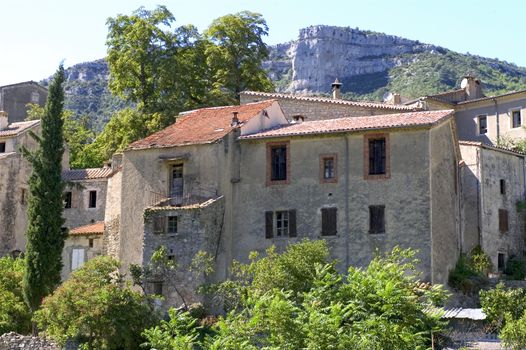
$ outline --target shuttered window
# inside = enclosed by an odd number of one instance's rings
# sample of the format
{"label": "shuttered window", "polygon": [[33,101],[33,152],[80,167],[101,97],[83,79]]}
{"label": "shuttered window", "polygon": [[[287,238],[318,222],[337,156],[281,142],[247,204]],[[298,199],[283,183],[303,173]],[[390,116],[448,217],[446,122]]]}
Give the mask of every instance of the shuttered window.
{"label": "shuttered window", "polygon": [[337,208],[323,208],[321,209],[322,219],[322,235],[325,236],[336,235],[337,233]]}
{"label": "shuttered window", "polygon": [[265,228],[266,232],[265,237],[268,239],[273,237],[273,213],[272,211],[268,211],[266,212],[265,213]]}
{"label": "shuttered window", "polygon": [[369,206],[369,234],[376,234],[385,233],[385,205],[375,205],[373,206]]}
{"label": "shuttered window", "polygon": [[156,234],[160,234],[165,232],[165,217],[156,217],[153,219],[154,229],[154,233]]}
{"label": "shuttered window", "polygon": [[502,233],[508,232],[509,228],[508,215],[508,211],[505,209],[499,209],[499,231]]}
{"label": "shuttered window", "polygon": [[275,211],[277,212],[269,211],[265,212],[265,238],[269,239],[274,237],[274,235],[277,237],[297,237],[296,210],[289,210],[287,211]]}
{"label": "shuttered window", "polygon": [[379,175],[386,174],[386,141],[384,137],[380,139],[369,139],[369,175]]}
{"label": "shuttered window", "polygon": [[83,265],[84,263],[84,249],[82,248],[74,248],[72,251],[71,265],[71,269],[72,271],[77,269]]}

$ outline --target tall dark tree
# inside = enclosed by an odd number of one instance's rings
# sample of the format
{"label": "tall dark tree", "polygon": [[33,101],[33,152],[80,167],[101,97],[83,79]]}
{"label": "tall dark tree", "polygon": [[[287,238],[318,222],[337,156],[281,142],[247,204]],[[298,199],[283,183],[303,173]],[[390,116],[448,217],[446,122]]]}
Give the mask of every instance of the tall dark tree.
{"label": "tall dark tree", "polygon": [[41,120],[41,135],[32,134],[38,146],[35,150],[22,149],[24,155],[32,165],[33,170],[29,180],[28,220],[26,254],[26,264],[23,287],[25,301],[33,313],[38,309],[44,297],[51,293],[60,282],[60,275],[62,267],[61,255],[67,233],[62,230],[64,220],[62,216],[64,183],[61,177],[62,165],[62,159],[64,151],[63,120],[62,116],[63,112],[64,96],[63,86],[64,78],[64,68],[60,65],[49,88],[49,93],[45,108],[45,112]]}

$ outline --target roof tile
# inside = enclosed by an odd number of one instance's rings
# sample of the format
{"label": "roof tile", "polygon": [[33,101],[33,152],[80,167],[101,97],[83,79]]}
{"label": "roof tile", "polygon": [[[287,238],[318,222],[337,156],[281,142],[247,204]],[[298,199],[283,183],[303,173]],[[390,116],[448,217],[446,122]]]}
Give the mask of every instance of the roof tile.
{"label": "roof tile", "polygon": [[374,116],[354,117],[350,117],[326,120],[313,121],[287,125],[257,133],[240,137],[242,139],[256,139],[278,137],[310,135],[369,130],[428,126],[432,126],[453,115],[453,110],[440,110],[438,111],[428,111],[381,115]]}
{"label": "roof tile", "polygon": [[104,222],[95,222],[97,223],[82,226],[74,228],[70,230],[69,231],[69,235],[82,235],[99,234],[103,234],[104,232],[105,226]]}
{"label": "roof tile", "polygon": [[2,130],[0,130],[0,137],[6,137],[15,136],[39,124],[41,120],[33,120],[31,121],[17,122],[9,124],[7,128]]}
{"label": "roof tile", "polygon": [[141,140],[135,142],[129,145],[127,149],[135,149],[158,148],[197,144],[211,143],[222,138],[230,132],[233,128],[231,125],[233,112],[237,112],[239,122],[242,123],[255,116],[264,109],[272,105],[276,101],[272,100],[269,100],[261,102],[253,103],[243,105],[205,108],[183,113],[177,119],[174,124]]}
{"label": "roof tile", "polygon": [[93,179],[102,179],[110,177],[113,175],[113,170],[109,166],[104,168],[94,168],[80,169],[64,170],[62,173],[62,177],[64,181],[86,180]]}

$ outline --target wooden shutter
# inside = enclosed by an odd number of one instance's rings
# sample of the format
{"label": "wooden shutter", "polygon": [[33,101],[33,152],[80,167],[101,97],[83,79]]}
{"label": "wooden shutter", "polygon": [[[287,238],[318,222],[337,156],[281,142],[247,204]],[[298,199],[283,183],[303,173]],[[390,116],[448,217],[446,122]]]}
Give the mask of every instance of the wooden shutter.
{"label": "wooden shutter", "polygon": [[296,237],[297,235],[296,215],[296,210],[289,210],[289,237]]}
{"label": "wooden shutter", "polygon": [[509,230],[508,215],[508,211],[505,209],[499,209],[499,231],[502,233],[506,232]]}
{"label": "wooden shutter", "polygon": [[157,234],[166,232],[165,231],[165,217],[154,217],[153,221],[154,223],[154,233],[158,233]]}
{"label": "wooden shutter", "polygon": [[336,235],[337,233],[337,208],[323,208],[321,209],[322,217],[322,235],[326,236],[331,235]]}
{"label": "wooden shutter", "polygon": [[381,205],[374,205],[376,206],[371,206],[369,207],[370,217],[370,227],[369,232],[372,234],[384,233],[385,231],[385,206]]}
{"label": "wooden shutter", "polygon": [[269,211],[265,212],[265,238],[267,238],[268,239],[273,237],[273,213],[272,211]]}

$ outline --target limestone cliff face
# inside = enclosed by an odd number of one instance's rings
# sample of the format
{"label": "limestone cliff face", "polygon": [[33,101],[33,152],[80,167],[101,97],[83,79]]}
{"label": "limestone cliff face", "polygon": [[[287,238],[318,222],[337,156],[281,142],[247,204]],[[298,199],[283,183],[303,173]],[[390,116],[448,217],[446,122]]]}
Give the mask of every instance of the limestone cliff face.
{"label": "limestone cliff face", "polygon": [[281,90],[298,93],[317,92],[329,92],[331,84],[336,77],[343,82],[350,79],[354,76],[382,72],[412,60],[411,54],[416,54],[424,52],[433,52],[437,47],[400,37],[345,27],[324,26],[320,25],[305,28],[300,30],[298,39],[287,44],[282,44],[271,47],[271,60],[265,65],[271,72],[273,80],[282,80],[282,84],[277,87]]}

